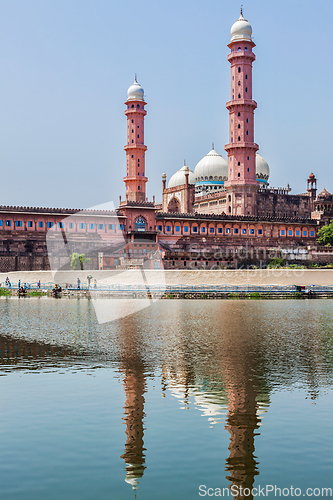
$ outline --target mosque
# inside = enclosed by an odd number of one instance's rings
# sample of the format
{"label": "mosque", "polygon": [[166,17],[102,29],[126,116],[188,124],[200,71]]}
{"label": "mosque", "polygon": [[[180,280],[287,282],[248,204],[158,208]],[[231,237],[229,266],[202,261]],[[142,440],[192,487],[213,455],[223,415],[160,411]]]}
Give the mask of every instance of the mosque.
{"label": "mosque", "polygon": [[313,172],[308,176],[306,193],[291,195],[289,185],[283,188],[273,188],[269,186],[270,169],[266,160],[258,153],[259,147],[254,141],[254,114],[257,104],[252,95],[252,66],[255,59],[252,28],[241,12],[240,18],[232,25],[228,59],[231,69],[231,94],[226,106],[229,112],[229,138],[225,147],[226,159],[213,148],[198,162],[193,171],[185,164],[167,180],[166,173],[162,174],[162,202],[148,201],[146,194],[147,177],[145,164],[144,123],[147,112],[144,90],[136,79],[128,89],[125,113],[127,120],[126,169],[123,179],[125,186],[125,199],[119,198],[119,209],[82,211],[65,209],[0,206],[0,271],[49,269],[51,264],[46,240],[53,240],[53,251],[57,256],[56,269],[68,267],[68,255],[74,252],[89,254],[91,269],[117,269],[147,265],[153,267],[159,263],[151,258],[158,250],[165,268],[196,268],[215,269],[222,266],[235,267],[242,260],[241,266],[257,265],[259,261],[264,265],[269,262],[273,252],[276,256],[289,249],[295,258],[309,259],[312,251],[317,248],[316,238],[318,229],[333,217],[333,196],[325,189],[317,196],[317,180]]}

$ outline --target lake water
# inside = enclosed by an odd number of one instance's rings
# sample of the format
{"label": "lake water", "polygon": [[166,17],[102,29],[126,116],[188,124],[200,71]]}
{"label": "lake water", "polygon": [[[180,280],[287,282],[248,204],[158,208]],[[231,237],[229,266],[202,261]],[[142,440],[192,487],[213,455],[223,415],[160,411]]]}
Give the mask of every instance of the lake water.
{"label": "lake water", "polygon": [[197,499],[224,491],[225,498],[232,487],[237,498],[252,498],[251,488],[264,488],[265,497],[279,496],[279,490],[271,492],[270,488],[299,488],[293,496],[302,496],[312,487],[313,496],[325,497],[321,488],[332,488],[333,442],[332,422],[333,354],[333,300],[267,300],[263,301],[223,300],[162,300],[137,313],[110,323],[98,324],[91,299],[3,298],[0,302],[0,409],[0,499],[5,500],[71,500],[156,499]]}

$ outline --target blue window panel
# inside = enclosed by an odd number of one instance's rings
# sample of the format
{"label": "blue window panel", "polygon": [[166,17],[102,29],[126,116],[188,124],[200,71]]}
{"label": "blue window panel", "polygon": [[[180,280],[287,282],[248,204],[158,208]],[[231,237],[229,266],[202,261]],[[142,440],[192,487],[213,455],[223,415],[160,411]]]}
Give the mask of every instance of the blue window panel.
{"label": "blue window panel", "polygon": [[69,223],[69,228],[72,229],[74,228],[74,223]]}
{"label": "blue window panel", "polygon": [[310,234],[312,236],[314,236],[314,231],[311,231]]}
{"label": "blue window panel", "polygon": [[16,227],[22,227],[22,221],[16,221]]}
{"label": "blue window panel", "polygon": [[205,231],[205,227],[201,227],[201,232],[204,233]]}
{"label": "blue window panel", "polygon": [[104,224],[98,224],[98,229],[103,230],[104,228]]}
{"label": "blue window panel", "polygon": [[123,224],[119,224],[118,227],[119,230],[123,230],[124,226]]}
{"label": "blue window panel", "polygon": [[258,229],[258,234],[261,235],[263,234],[263,230],[262,229]]}
{"label": "blue window panel", "polygon": [[48,228],[52,228],[53,226],[53,222],[47,222],[47,226]]}
{"label": "blue window panel", "polygon": [[300,235],[300,231],[298,230],[296,230],[296,236],[299,236]]}
{"label": "blue window panel", "polygon": [[234,228],[234,234],[238,234],[239,233],[239,229],[238,228]]}
{"label": "blue window panel", "polygon": [[6,225],[7,227],[11,227],[11,220],[6,220]]}
{"label": "blue window panel", "polygon": [[163,227],[162,229],[162,225],[158,225],[157,228],[159,231],[162,231]]}
{"label": "blue window panel", "polygon": [[289,230],[288,233],[289,236],[292,236],[292,230]]}
{"label": "blue window panel", "polygon": [[0,220],[0,226],[3,226],[3,222],[4,221]]}
{"label": "blue window panel", "polygon": [[220,233],[220,235],[223,231],[222,228],[219,227],[218,229],[218,233]]}
{"label": "blue window panel", "polygon": [[95,228],[95,224],[94,223],[90,223],[89,225],[89,229],[94,229]]}
{"label": "blue window panel", "polygon": [[256,232],[255,231],[252,227],[250,230],[250,234],[252,235]]}
{"label": "blue window panel", "polygon": [[194,233],[198,232],[198,227],[196,226],[194,226],[192,230]]}
{"label": "blue window panel", "polygon": [[43,228],[43,221],[39,221],[39,228]]}
{"label": "blue window panel", "polygon": [[242,228],[244,229],[242,229],[242,234],[247,234],[247,229]]}
{"label": "blue window panel", "polygon": [[109,224],[108,227],[108,229],[113,230],[114,230],[114,224]]}
{"label": "blue window panel", "polygon": [[210,229],[210,233],[214,233],[214,228],[211,227]]}
{"label": "blue window panel", "polygon": [[171,226],[169,225],[167,225],[166,229],[168,230],[166,231],[171,231]]}
{"label": "blue window panel", "polygon": [[281,235],[285,235],[285,230],[281,230]]}
{"label": "blue window panel", "polygon": [[230,234],[231,233],[231,229],[230,228],[226,228],[226,234]]}
{"label": "blue window panel", "polygon": [[85,223],[80,223],[79,226],[80,229],[85,229]]}
{"label": "blue window panel", "polygon": [[58,225],[59,228],[62,229],[63,229],[63,222],[59,222]]}
{"label": "blue window panel", "polygon": [[303,236],[307,236],[307,231],[303,231]]}
{"label": "blue window panel", "polygon": [[179,232],[180,230],[180,226],[176,226],[175,229],[176,232]]}
{"label": "blue window panel", "polygon": [[184,228],[184,232],[186,232],[186,234],[189,230],[188,226],[185,226]]}

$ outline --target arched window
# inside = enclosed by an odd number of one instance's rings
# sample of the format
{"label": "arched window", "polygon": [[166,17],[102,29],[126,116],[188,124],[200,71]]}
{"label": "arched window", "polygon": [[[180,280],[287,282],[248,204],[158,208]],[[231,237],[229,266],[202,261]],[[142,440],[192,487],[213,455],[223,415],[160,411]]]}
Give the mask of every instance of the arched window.
{"label": "arched window", "polygon": [[142,187],[138,186],[138,190],[141,190],[141,188]]}
{"label": "arched window", "polygon": [[241,98],[241,94],[238,94],[238,98],[240,99]]}
{"label": "arched window", "polygon": [[248,88],[246,87],[245,91],[248,92]]}
{"label": "arched window", "polygon": [[240,164],[242,163],[238,162],[238,166],[242,165]]}
{"label": "arched window", "polygon": [[138,103],[137,108],[140,108],[140,105]]}
{"label": "arched window", "polygon": [[242,68],[238,67],[238,73],[241,73],[241,69]]}
{"label": "arched window", "polygon": [[237,115],[239,118],[241,115],[241,113],[239,111]]}
{"label": "arched window", "polygon": [[132,104],[131,108],[134,108],[134,104]]}
{"label": "arched window", "polygon": [[239,48],[236,50],[241,51],[241,47],[237,47]]}
{"label": "arched window", "polygon": [[240,80],[239,82],[238,80],[238,86],[242,85],[241,84]]}
{"label": "arched window", "polygon": [[238,125],[238,129],[242,128],[241,127],[239,123]]}
{"label": "arched window", "polygon": [[246,75],[245,78],[248,79],[248,75]]}
{"label": "arched window", "polygon": [[231,195],[228,196],[228,201],[231,202]]}
{"label": "arched window", "polygon": [[241,139],[239,135],[238,140],[239,142]]}
{"label": "arched window", "polygon": [[143,217],[140,216],[136,219],[135,224],[135,230],[140,232],[145,231],[146,225],[146,223]]}

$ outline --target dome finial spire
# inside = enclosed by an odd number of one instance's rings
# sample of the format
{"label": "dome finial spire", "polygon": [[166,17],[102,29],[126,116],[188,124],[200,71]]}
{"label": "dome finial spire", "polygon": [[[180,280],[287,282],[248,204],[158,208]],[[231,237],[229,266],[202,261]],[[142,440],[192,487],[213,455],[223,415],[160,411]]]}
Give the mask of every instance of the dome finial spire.
{"label": "dome finial spire", "polygon": [[135,83],[137,83],[137,73],[135,73]]}
{"label": "dome finial spire", "polygon": [[243,5],[241,5],[240,12],[241,16],[243,16]]}
{"label": "dome finial spire", "polygon": [[212,150],[214,150],[214,142],[212,142]]}

